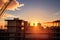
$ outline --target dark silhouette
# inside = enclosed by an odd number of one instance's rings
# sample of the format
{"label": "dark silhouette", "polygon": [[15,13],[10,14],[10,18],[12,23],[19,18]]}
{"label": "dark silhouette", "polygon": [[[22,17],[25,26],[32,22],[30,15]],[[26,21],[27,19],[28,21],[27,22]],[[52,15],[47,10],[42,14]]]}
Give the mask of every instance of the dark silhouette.
{"label": "dark silhouette", "polygon": [[36,25],[34,23],[34,26],[29,26],[31,25],[27,22],[29,21],[20,20],[19,18],[15,18],[12,20],[4,20],[7,21],[7,29],[5,30],[0,29],[0,40],[60,40],[60,26],[59,27],[60,24],[60,21],[54,21],[54,22],[59,24],[59,25],[55,26],[54,25],[50,27],[47,27],[45,28],[41,26],[41,23],[39,23],[38,22],[37,27],[33,27]]}

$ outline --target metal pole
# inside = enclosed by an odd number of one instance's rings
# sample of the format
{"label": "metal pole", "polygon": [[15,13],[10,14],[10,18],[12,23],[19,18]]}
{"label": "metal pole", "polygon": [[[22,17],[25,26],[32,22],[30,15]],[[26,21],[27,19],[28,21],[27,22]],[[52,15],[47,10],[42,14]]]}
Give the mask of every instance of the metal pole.
{"label": "metal pole", "polygon": [[11,2],[13,1],[11,0],[8,1],[10,2],[5,3],[3,7],[1,8],[0,17],[0,19],[3,13]]}

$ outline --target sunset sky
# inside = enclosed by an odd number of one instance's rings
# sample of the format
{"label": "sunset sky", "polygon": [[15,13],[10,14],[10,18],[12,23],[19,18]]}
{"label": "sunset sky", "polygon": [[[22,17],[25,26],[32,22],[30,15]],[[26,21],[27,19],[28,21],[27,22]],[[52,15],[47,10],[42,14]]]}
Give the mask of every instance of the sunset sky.
{"label": "sunset sky", "polygon": [[[14,10],[8,9],[10,10],[6,10],[6,13],[11,14],[15,16],[17,16],[21,19],[26,20],[32,22],[37,22],[35,21],[40,22],[46,22],[56,20],[60,20],[60,0],[17,0],[18,2],[24,4],[24,6],[20,7],[19,6],[17,10],[16,10],[12,8]],[[14,3],[13,5],[15,5]],[[14,8],[16,8],[15,6]]]}

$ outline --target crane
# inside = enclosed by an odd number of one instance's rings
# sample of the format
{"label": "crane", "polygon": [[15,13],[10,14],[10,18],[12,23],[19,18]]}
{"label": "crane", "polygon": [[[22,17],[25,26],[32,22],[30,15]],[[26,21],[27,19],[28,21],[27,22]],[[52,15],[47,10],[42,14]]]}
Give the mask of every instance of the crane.
{"label": "crane", "polygon": [[6,2],[0,10],[0,19],[4,13],[4,12],[8,6],[12,1],[13,0],[8,0],[10,1]]}

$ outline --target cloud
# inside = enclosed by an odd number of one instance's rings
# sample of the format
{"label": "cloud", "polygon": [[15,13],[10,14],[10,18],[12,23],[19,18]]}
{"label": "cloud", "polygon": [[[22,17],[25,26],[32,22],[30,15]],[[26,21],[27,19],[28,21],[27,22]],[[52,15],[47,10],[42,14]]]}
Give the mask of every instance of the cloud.
{"label": "cloud", "polygon": [[17,18],[19,16],[15,16],[7,13],[3,13],[2,17],[1,18],[1,19],[10,18]]}
{"label": "cloud", "polygon": [[60,14],[60,10],[59,12],[56,12],[55,15],[59,15]]}
{"label": "cloud", "polygon": [[[20,7],[24,6],[24,4],[17,2],[19,1],[13,0],[12,1],[9,5],[8,4],[7,10],[14,10],[12,11],[17,10],[19,10],[19,6]],[[7,0],[0,0],[0,9],[1,9],[3,5],[7,2],[9,1]]]}

